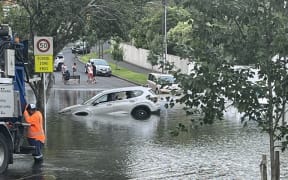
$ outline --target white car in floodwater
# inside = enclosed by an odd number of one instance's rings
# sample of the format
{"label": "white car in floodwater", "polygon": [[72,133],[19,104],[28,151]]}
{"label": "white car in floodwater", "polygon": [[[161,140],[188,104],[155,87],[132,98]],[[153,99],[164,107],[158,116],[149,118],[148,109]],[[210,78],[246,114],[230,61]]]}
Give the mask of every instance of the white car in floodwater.
{"label": "white car in floodwater", "polygon": [[116,113],[125,114],[130,114],[136,119],[140,120],[144,120],[149,118],[151,114],[160,112],[160,103],[157,96],[151,88],[144,87],[140,86],[136,86],[134,87],[128,87],[111,89],[102,91],[90,99],[80,104],[75,105],[67,107],[59,111],[59,113],[64,114],[71,114],[81,116],[103,114],[118,114]]}

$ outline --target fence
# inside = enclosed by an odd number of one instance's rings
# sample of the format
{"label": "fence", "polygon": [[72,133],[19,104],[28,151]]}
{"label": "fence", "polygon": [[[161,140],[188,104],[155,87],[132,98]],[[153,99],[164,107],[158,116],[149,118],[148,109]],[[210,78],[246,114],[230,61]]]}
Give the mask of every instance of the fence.
{"label": "fence", "polygon": [[[127,44],[123,44],[122,42],[121,47],[123,48],[124,54],[124,61],[128,62],[135,65],[148,69],[154,70],[155,71],[162,72],[162,69],[158,66],[160,65],[152,67],[148,60],[147,62],[147,57],[149,53],[149,50],[138,48],[135,47]],[[186,59],[181,59],[180,57],[168,54],[166,58],[168,63],[173,63],[175,67],[174,70],[176,70],[180,69],[182,73],[187,74],[189,74],[191,71],[193,67],[193,64]]]}

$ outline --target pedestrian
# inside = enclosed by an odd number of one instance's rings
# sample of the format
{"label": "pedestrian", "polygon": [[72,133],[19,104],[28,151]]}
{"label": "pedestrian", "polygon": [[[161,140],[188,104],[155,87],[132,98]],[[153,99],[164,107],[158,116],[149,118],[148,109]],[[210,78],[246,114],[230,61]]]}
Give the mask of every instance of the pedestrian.
{"label": "pedestrian", "polygon": [[67,66],[63,63],[61,67],[62,77],[63,82],[64,80],[64,76],[67,69]]}
{"label": "pedestrian", "polygon": [[70,74],[69,70],[66,70],[63,76],[64,78],[64,84],[68,84],[67,83],[70,78]]}
{"label": "pedestrian", "polygon": [[44,145],[45,139],[45,135],[43,127],[43,118],[42,113],[38,110],[37,109],[35,104],[28,104],[25,109],[24,112],[24,117],[27,123],[31,125],[28,127],[27,138],[28,142],[30,146],[35,146],[35,152],[31,154],[34,158],[35,163],[39,163],[43,162],[43,158],[42,149]]}
{"label": "pedestrian", "polygon": [[91,64],[89,63],[87,68],[88,80],[87,81],[89,84],[92,83],[93,77],[93,68]]}
{"label": "pedestrian", "polygon": [[72,69],[73,75],[74,77],[74,73],[77,71],[77,67],[75,62],[72,66]]}
{"label": "pedestrian", "polygon": [[92,67],[93,71],[93,75],[92,82],[95,83],[96,83],[96,73],[97,73],[95,64],[93,63],[95,62],[91,62]]}

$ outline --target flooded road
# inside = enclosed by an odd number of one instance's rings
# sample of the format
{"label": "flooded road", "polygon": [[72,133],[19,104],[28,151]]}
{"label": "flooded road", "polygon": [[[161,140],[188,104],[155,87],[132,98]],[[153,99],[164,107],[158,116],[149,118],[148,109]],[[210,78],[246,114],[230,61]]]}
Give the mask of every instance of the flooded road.
{"label": "flooded road", "polygon": [[[51,95],[47,108],[47,141],[44,151],[44,163],[39,167],[33,165],[33,158],[29,155],[15,155],[14,164],[10,165],[6,174],[0,176],[0,179],[26,179],[65,179],[105,180],[145,179],[206,179],[245,180],[260,179],[259,166],[262,154],[269,154],[268,138],[266,134],[261,134],[257,128],[252,124],[247,128],[243,128],[239,120],[235,119],[236,115],[231,112],[227,114],[226,120],[210,125],[189,129],[189,133],[182,133],[178,136],[172,136],[170,132],[174,130],[179,122],[187,123],[190,119],[185,115],[180,106],[167,110],[163,108],[160,116],[153,115],[149,120],[141,121],[133,119],[130,115],[112,116],[107,115],[88,117],[76,117],[71,115],[65,116],[57,114],[60,109],[70,105],[79,103],[97,93],[96,91],[72,90],[67,91],[55,89]],[[281,179],[288,179],[288,170],[287,163],[288,157],[287,153],[281,153]]]}

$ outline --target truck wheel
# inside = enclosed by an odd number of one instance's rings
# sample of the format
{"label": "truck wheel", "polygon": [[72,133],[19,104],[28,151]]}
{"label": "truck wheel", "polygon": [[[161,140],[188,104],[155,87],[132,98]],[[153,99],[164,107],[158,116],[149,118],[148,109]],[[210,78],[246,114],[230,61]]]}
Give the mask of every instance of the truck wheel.
{"label": "truck wheel", "polygon": [[6,142],[6,138],[1,134],[0,135],[0,174],[1,174],[6,171],[7,167],[8,167],[9,151],[8,146]]}

